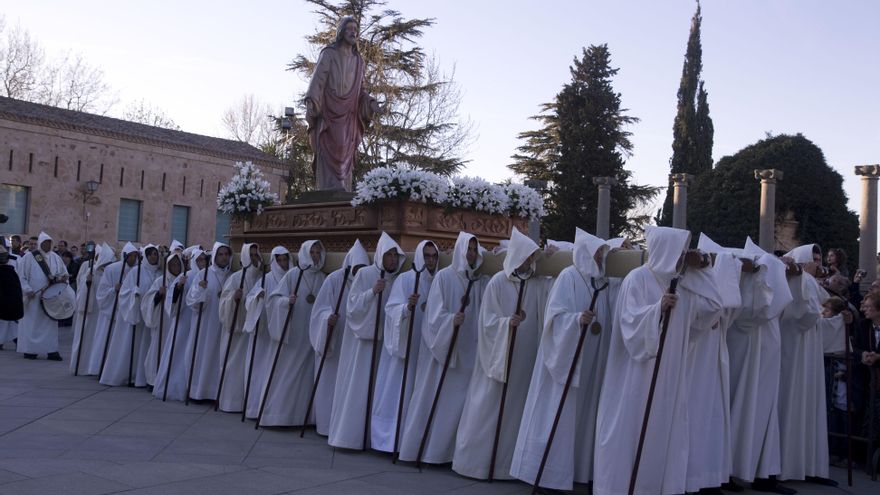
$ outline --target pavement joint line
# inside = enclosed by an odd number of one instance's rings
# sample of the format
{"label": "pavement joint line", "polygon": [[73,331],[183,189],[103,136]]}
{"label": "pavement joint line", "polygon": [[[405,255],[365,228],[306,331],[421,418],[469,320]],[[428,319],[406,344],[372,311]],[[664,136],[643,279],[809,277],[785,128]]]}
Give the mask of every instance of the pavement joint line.
{"label": "pavement joint line", "polygon": [[0,438],[5,436],[40,420],[57,412],[80,402],[81,401],[94,396],[106,390],[106,388],[103,390],[98,390],[67,405],[62,407],[57,408],[50,412],[36,418],[7,432],[0,434]]}

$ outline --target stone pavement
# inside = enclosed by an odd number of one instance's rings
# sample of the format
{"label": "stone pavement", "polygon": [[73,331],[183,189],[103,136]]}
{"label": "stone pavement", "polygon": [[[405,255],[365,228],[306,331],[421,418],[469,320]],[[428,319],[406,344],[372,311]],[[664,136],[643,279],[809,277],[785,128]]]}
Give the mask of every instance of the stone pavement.
{"label": "stone pavement", "polygon": [[[530,488],[519,482],[497,482],[490,484],[460,477],[446,467],[430,467],[420,472],[410,465],[393,465],[387,455],[335,450],[311,430],[300,440],[297,430],[275,429],[254,430],[253,422],[241,423],[239,415],[216,413],[206,404],[163,403],[142,389],[110,388],[98,384],[94,377],[72,377],[68,372],[71,329],[61,329],[63,363],[26,360],[8,348],[0,354],[0,495],[57,494],[97,495],[114,493],[137,494],[330,494],[528,494]],[[835,489],[797,483],[789,484],[803,494],[838,493],[868,494],[880,492],[880,483],[873,483],[861,472],[855,472],[856,487]],[[838,481],[846,479],[844,470],[831,470]]]}

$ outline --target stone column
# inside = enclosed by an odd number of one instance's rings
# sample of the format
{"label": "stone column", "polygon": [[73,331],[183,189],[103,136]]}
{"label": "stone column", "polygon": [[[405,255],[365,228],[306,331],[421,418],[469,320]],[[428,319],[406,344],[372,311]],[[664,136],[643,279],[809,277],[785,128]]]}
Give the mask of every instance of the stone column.
{"label": "stone column", "polygon": [[764,250],[772,254],[775,249],[775,218],[776,214],[775,205],[775,190],[777,180],[782,180],[783,176],[783,172],[776,169],[754,170],[755,178],[761,181],[761,195],[760,212],[759,235],[759,246]]}
{"label": "stone column", "polygon": [[593,177],[593,183],[598,186],[598,202],[596,232],[596,236],[607,240],[610,236],[610,217],[611,187],[618,184],[617,178],[609,177]]}
{"label": "stone column", "polygon": [[674,192],[673,205],[673,227],[680,229],[687,229],[686,217],[687,213],[687,188],[694,179],[693,175],[685,173],[678,173],[676,174],[670,174],[670,179],[673,183]]}
{"label": "stone column", "polygon": [[877,234],[878,196],[877,184],[880,173],[880,164],[855,166],[855,174],[861,176],[862,192],[859,220],[860,226],[860,234],[858,268],[867,271],[866,275],[861,282],[860,289],[865,292],[876,277]]}

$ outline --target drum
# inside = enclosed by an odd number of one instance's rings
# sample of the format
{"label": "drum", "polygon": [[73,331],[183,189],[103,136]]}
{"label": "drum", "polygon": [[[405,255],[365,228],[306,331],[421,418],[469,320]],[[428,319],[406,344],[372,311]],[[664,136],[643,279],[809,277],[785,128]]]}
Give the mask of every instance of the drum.
{"label": "drum", "polygon": [[42,308],[47,316],[57,321],[64,320],[73,316],[76,306],[76,296],[74,291],[70,285],[66,283],[56,283],[47,287],[41,294],[41,302]]}

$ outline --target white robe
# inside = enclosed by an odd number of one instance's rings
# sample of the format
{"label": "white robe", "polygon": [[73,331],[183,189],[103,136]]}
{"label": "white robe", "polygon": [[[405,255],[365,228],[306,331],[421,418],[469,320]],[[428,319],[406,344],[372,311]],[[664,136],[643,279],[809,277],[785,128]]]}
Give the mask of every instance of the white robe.
{"label": "white robe", "polygon": [[[573,266],[563,269],[554,283],[548,298],[547,314],[511,466],[511,475],[530,484],[534,483],[558,408],[580,335],[579,319],[582,312],[588,310],[594,290],[588,281]],[[599,292],[595,308],[596,320],[602,327],[598,336],[588,329],[578,363],[541,480],[541,486],[559,490],[572,490],[574,482],[586,483],[593,479],[593,455],[597,412],[612,328],[613,312],[622,279],[609,279],[607,287]]]}
{"label": "white robe", "polygon": [[[194,355],[194,363],[187,366],[193,366],[190,398],[196,400],[215,400],[220,378],[224,344],[219,315],[219,300],[222,289],[228,276],[228,270],[220,268],[212,264],[208,269],[207,288],[202,288],[199,283],[205,276],[205,270],[200,270],[195,276],[192,284],[186,296],[186,303],[192,310],[190,333],[186,352],[191,364]],[[202,312],[201,321],[199,327],[199,312],[201,306]],[[196,333],[199,339],[196,344]]]}
{"label": "white robe", "polygon": [[[428,297],[425,319],[422,326],[422,335],[413,394],[410,400],[401,438],[399,459],[406,461],[417,461],[419,448],[450,344],[453,331],[453,319],[459,309],[469,281],[451,266],[438,271],[434,278]],[[473,284],[463,322],[460,327],[452,358],[438,402],[436,411],[427,439],[422,462],[440,464],[452,461],[455,447],[455,438],[470,380],[476,360],[479,313],[485,281],[485,276],[480,276]]]}
{"label": "white robe", "polygon": [[[265,291],[262,286],[263,279],[258,280],[254,287],[248,292],[245,303],[246,321],[244,330],[248,335],[248,345],[246,357],[247,367],[253,360],[253,366],[249,380],[248,402],[246,406],[246,417],[254,419],[258,416],[261,398],[261,392],[264,388],[270,371],[275,349],[277,344],[273,341],[268,331],[268,323],[269,319],[265,302],[268,297],[275,289],[283,277],[283,274],[271,272],[265,276]],[[243,380],[248,380],[248,369],[245,367]]]}
{"label": "white robe", "polygon": [[[70,373],[77,372],[81,375],[89,375],[87,364],[90,360],[98,317],[100,313],[96,296],[98,283],[103,272],[103,267],[94,266],[92,276],[94,282],[88,285],[87,281],[90,271],[90,262],[82,263],[77,276],[76,307],[73,329],[73,336],[70,359]],[[86,300],[88,295],[88,313],[85,312]]]}
{"label": "white robe", "polygon": [[[137,265],[126,273],[119,295],[119,305],[107,355],[106,364],[100,379],[100,383],[111,386],[122,386],[131,380],[136,387],[142,387],[147,385],[145,361],[150,342],[150,332],[144,325],[141,313],[141,297],[151,286],[157,275],[157,267],[143,261],[139,271]],[[132,339],[134,339],[134,349],[132,354]]]}
{"label": "white robe", "polygon": [[[360,449],[364,447],[364,434],[371,364],[374,346],[382,346],[381,341],[373,340],[376,333],[376,317],[377,305],[385,302],[396,275],[385,273],[386,289],[378,295],[373,293],[373,287],[380,277],[380,269],[374,264],[360,269],[354,278],[346,306],[346,324],[341,346],[337,377],[331,414],[328,442],[331,446],[352,449]],[[379,322],[378,336],[381,340],[385,314],[383,310]],[[379,347],[375,351],[378,365]]]}
{"label": "white robe", "polygon": [[[24,304],[24,314],[18,324],[18,335],[17,352],[29,354],[46,354],[58,351],[58,322],[45,314],[40,299],[43,290],[49,286],[49,281],[31,251],[19,260],[16,269],[20,279]],[[51,252],[42,254],[48,268],[50,277],[61,277],[69,274],[58,254]],[[30,293],[34,297],[27,297]]]}
{"label": "white robe", "polygon": [[[309,324],[312,305],[307,302],[309,294],[315,295],[319,291],[326,275],[318,269],[306,269],[302,277],[296,302],[292,307],[289,303],[289,296],[293,294],[301,268],[297,267],[290,269],[270,296],[267,302],[270,317],[268,331],[272,339],[272,350],[269,356],[269,373],[277,347],[281,344],[281,349],[260,425],[268,426],[295,426],[302,425],[314,377],[314,354],[309,339]],[[281,338],[286,317],[290,309],[294,309],[285,338],[281,343]],[[258,395],[265,394],[265,384]]]}
{"label": "white robe", "polygon": [[188,346],[192,321],[194,317],[192,309],[185,302],[186,295],[196,280],[198,270],[190,270],[186,275],[187,281],[179,291],[176,300],[174,296],[175,288],[181,276],[176,277],[169,285],[162,308],[165,313],[165,328],[159,367],[154,386],[153,394],[157,399],[165,398],[183,402],[186,398],[186,390],[190,361],[190,352]]}
{"label": "white robe", "polygon": [[[385,313],[383,335],[383,342],[377,374],[371,422],[371,449],[392,453],[394,448],[400,392],[406,350],[409,344],[408,337],[411,313],[407,307],[408,297],[414,293],[416,274],[412,269],[396,277],[385,305]],[[406,416],[408,401],[412,394],[416,372],[424,309],[433,275],[424,269],[419,276],[419,300],[414,310],[415,317],[412,321],[412,340],[414,344],[410,353],[402,415],[404,422]]]}
{"label": "white robe", "polygon": [[[121,284],[120,275],[124,276],[128,274],[132,268],[126,264],[123,271],[124,261],[116,261],[106,266],[97,284],[96,297],[96,308],[99,312],[95,326],[95,330],[86,368],[86,375],[98,375],[100,372],[109,333],[116,320],[121,318],[118,306],[118,293],[115,288],[116,284]],[[117,306],[115,314],[112,309]]]}
{"label": "white robe", "polygon": [[[668,289],[645,265],[630,272],[621,285],[597,419],[593,494],[627,494],[661,333],[661,298]],[[688,462],[688,385],[687,364],[690,329],[712,326],[722,308],[716,300],[707,298],[713,287],[703,270],[694,270],[682,277],[678,287],[678,302],[672,310],[639,470],[635,492],[641,494],[676,494],[684,492]]]}
{"label": "white robe", "polygon": [[345,273],[345,268],[334,271],[327,276],[319,291],[311,313],[309,330],[311,344],[316,354],[316,374],[328,335],[328,318],[334,314],[339,291],[343,290],[337,321],[329,345],[319,384],[315,394],[313,410],[311,413],[315,423],[317,433],[323,436],[329,435],[330,420],[339,363],[340,348],[346,324],[346,313],[345,308],[354,276],[349,275],[344,287],[342,286]]}
{"label": "white robe", "polygon": [[457,432],[452,469],[461,475],[481,479],[488,479],[503,384],[506,380],[508,385],[493,475],[493,479],[511,479],[510,470],[520,424],[523,414],[544,322],[544,312],[551,278],[534,276],[525,283],[522,306],[526,316],[517,329],[510,369],[510,377],[506,377],[507,359],[511,336],[509,322],[516,309],[520,281],[509,277],[502,271],[492,277],[485,288],[482,298],[478,331],[478,352]]}
{"label": "white robe", "polygon": [[[238,305],[238,313],[233,324],[233,318],[236,308],[236,302],[233,296],[240,286],[243,270],[238,271],[229,276],[224,286],[220,299],[219,310],[222,343],[220,358],[221,365],[228,351],[228,355],[219,404],[219,410],[226,412],[241,412],[244,407],[244,397],[249,335],[243,332],[243,328],[246,318],[245,297],[260,282],[261,268],[249,266],[245,275],[241,299]],[[227,351],[230,328],[233,329],[231,345]]]}

